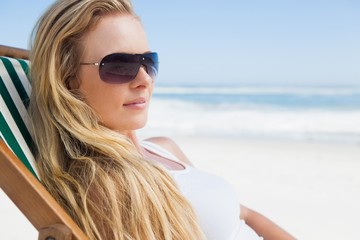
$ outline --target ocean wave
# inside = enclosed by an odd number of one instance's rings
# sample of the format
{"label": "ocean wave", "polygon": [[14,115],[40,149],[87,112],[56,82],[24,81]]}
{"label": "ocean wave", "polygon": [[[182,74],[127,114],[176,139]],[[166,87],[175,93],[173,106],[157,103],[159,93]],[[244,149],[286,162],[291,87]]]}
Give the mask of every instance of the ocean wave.
{"label": "ocean wave", "polygon": [[190,102],[197,104],[202,104],[205,108],[207,104],[214,108],[253,108],[296,109],[310,109],[308,108],[319,109],[344,110],[355,109],[360,110],[360,88],[346,88],[342,87],[336,88],[298,88],[282,87],[250,88],[236,87],[232,88],[226,87],[202,87],[161,87],[155,90],[154,97],[165,100],[163,101],[176,100]]}
{"label": "ocean wave", "polygon": [[304,109],[305,110],[250,108],[212,108],[212,106],[178,100],[169,100],[165,101],[155,98],[152,102],[149,115],[148,126],[141,132],[151,135],[169,135],[192,136],[212,136],[249,137],[253,136],[265,138],[275,138],[279,137],[293,139],[314,140],[335,140],[345,142],[353,142],[360,143],[360,110],[343,111]]}

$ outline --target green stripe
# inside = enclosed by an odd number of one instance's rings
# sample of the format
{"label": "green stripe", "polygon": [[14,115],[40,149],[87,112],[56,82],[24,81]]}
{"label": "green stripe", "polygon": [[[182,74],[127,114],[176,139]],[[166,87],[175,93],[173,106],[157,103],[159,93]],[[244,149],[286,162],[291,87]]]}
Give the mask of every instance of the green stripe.
{"label": "green stripe", "polygon": [[30,70],[28,61],[21,59],[17,59],[26,75],[28,80],[30,81],[28,82],[31,82],[29,76],[29,70]]}
{"label": "green stripe", "polygon": [[5,139],[8,144],[17,157],[19,158],[30,171],[36,178],[37,176],[35,172],[27,158],[23,151],[12,132],[4,117],[2,113],[0,111],[0,120],[1,132]]}
{"label": "green stripe", "polygon": [[14,84],[14,85],[26,108],[28,108],[29,102],[29,97],[14,67],[12,63],[9,59],[2,57],[0,57],[0,58],[3,62],[5,67],[9,74]]}
{"label": "green stripe", "polygon": [[1,96],[2,96],[9,111],[16,123],[30,150],[33,152],[34,143],[33,142],[30,134],[19,112],[4,83],[1,77],[0,78],[0,90]]}
{"label": "green stripe", "polygon": [[[28,62],[22,59],[17,59],[21,66],[23,70],[26,75],[26,79],[29,83],[30,85],[31,81],[29,77],[30,71],[28,70],[30,70]],[[28,98],[23,100],[24,104],[26,107],[27,109],[30,103],[30,99],[28,96]]]}
{"label": "green stripe", "polygon": [[[27,79],[30,85],[31,82],[29,76],[29,70],[30,70],[29,66],[28,61],[26,61],[22,59],[16,59],[20,64],[23,70],[26,75],[26,79]],[[30,102],[30,98],[28,97],[26,99],[22,99],[23,102],[26,108],[28,108]],[[29,96],[27,94],[25,95]],[[23,84],[22,85],[23,87]]]}

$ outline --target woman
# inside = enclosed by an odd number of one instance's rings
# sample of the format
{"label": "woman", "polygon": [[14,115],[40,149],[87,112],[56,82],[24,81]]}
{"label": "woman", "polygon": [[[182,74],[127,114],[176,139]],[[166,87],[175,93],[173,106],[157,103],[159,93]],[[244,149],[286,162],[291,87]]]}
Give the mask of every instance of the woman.
{"label": "woman", "polygon": [[[41,18],[36,29],[31,57],[32,94],[30,104],[30,110],[34,131],[34,137],[37,148],[36,156],[43,183],[54,197],[67,211],[91,239],[255,239],[259,239],[258,233],[268,239],[291,239],[291,236],[260,215],[242,206],[241,210],[234,190],[222,179],[200,171],[194,168],[174,142],[166,138],[153,138],[142,142],[137,139],[135,130],[144,127],[147,119],[147,112],[158,68],[157,54],[150,51],[143,27],[133,11],[131,4],[128,0],[62,0],[55,3]],[[252,230],[240,217],[250,225]]]}

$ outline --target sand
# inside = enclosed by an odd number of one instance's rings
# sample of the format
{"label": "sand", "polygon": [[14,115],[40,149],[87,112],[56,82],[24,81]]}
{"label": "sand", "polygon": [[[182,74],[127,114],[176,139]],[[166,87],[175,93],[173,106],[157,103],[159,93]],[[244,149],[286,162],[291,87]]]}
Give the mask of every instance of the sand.
{"label": "sand", "polygon": [[[175,139],[189,158],[197,167],[223,176],[235,185],[243,204],[265,215],[280,225],[299,239],[323,239],[332,240],[339,239],[356,240],[360,239],[359,217],[360,213],[360,145],[353,144],[271,141],[211,138],[196,138],[175,137]],[[1,190],[0,192],[0,221],[1,231],[0,240],[31,239],[37,239],[37,232],[11,202]]]}

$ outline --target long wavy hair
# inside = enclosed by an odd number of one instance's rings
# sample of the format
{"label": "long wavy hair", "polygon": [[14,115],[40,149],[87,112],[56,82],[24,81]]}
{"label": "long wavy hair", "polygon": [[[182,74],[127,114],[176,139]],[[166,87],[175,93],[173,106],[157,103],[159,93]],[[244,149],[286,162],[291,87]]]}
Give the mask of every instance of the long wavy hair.
{"label": "long wavy hair", "polygon": [[145,160],[128,138],[103,126],[95,113],[86,103],[78,91],[69,89],[69,82],[76,77],[79,67],[80,57],[83,51],[80,42],[85,33],[95,26],[103,16],[110,14],[134,14],[131,3],[127,0],[61,0],[54,3],[40,19],[33,33],[33,43],[30,56],[31,66],[32,91],[29,110],[33,126],[33,135],[36,145],[36,157],[42,181],[48,190],[91,239],[113,239],[117,240],[144,239],[158,240],[163,239],[202,239],[203,235],[191,206],[181,193],[172,179],[164,169]]}

